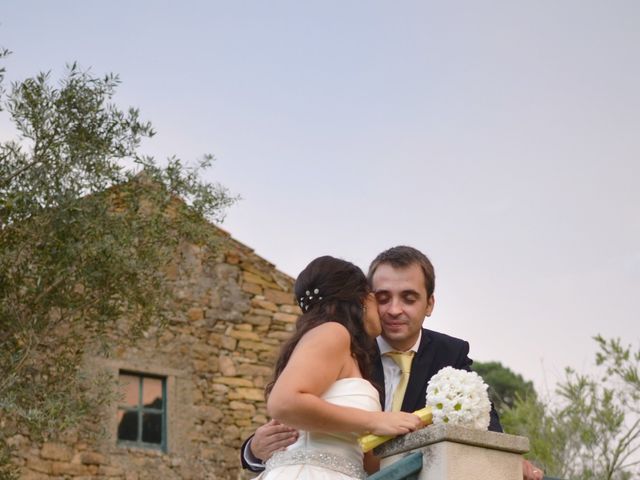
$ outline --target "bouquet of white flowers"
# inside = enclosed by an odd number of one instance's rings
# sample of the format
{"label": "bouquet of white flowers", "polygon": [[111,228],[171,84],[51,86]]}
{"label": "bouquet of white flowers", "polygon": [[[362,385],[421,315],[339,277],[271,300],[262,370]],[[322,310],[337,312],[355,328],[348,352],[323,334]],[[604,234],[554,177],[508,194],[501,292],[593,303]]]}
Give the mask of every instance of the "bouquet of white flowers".
{"label": "bouquet of white flowers", "polygon": [[[491,406],[487,391],[488,387],[477,373],[464,370],[459,370],[452,367],[445,367],[432,377],[427,387],[426,400],[426,407],[415,412],[426,425],[448,423],[473,428],[486,430],[489,426]],[[358,439],[364,453],[394,437],[369,434]]]}
{"label": "bouquet of white flowers", "polygon": [[426,405],[432,408],[433,424],[448,423],[478,429],[486,430],[489,426],[491,405],[489,400],[487,391],[488,387],[477,373],[455,369],[451,367],[445,367],[432,377],[427,388]]}

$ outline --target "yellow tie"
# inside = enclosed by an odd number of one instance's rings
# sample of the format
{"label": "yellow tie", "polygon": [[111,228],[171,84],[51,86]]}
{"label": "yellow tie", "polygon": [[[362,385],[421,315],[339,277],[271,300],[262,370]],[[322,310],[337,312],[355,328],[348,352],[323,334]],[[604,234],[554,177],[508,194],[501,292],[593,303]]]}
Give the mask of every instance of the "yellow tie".
{"label": "yellow tie", "polygon": [[394,360],[401,370],[401,377],[393,396],[392,405],[392,411],[400,411],[402,406],[405,392],[408,384],[411,366],[414,353],[413,351],[409,351],[405,352],[391,352],[385,353]]}

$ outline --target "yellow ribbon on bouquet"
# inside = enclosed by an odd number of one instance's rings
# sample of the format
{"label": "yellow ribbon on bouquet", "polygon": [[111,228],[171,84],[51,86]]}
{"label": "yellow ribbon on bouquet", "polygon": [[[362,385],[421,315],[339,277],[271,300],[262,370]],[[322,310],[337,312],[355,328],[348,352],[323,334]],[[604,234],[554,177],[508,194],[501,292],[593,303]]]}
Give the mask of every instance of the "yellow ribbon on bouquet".
{"label": "yellow ribbon on bouquet", "polygon": [[[381,435],[367,434],[359,437],[358,441],[364,453],[369,451],[387,441],[396,437],[391,435]],[[432,408],[428,406],[412,413],[416,415],[427,425],[432,424]]]}

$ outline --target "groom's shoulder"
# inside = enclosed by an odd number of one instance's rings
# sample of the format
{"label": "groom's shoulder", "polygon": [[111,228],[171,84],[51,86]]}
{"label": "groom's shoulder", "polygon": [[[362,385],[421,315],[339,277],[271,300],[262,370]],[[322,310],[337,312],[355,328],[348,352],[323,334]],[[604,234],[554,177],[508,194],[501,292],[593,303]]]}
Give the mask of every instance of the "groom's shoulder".
{"label": "groom's shoulder", "polygon": [[436,344],[442,344],[462,348],[468,346],[468,342],[465,340],[445,334],[441,332],[436,331],[423,328],[423,335],[432,342]]}

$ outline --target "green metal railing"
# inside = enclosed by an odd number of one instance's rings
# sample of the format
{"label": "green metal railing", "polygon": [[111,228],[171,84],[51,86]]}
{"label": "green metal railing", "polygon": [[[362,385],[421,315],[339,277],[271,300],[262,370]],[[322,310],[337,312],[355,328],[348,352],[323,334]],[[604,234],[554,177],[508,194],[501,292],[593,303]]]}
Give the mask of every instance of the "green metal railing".
{"label": "green metal railing", "polygon": [[400,460],[391,465],[368,477],[368,480],[412,480],[417,479],[423,464],[423,457],[421,452],[416,452],[406,456]]}

